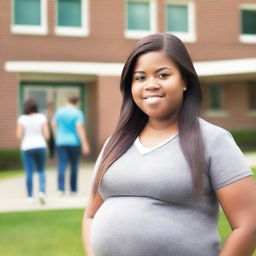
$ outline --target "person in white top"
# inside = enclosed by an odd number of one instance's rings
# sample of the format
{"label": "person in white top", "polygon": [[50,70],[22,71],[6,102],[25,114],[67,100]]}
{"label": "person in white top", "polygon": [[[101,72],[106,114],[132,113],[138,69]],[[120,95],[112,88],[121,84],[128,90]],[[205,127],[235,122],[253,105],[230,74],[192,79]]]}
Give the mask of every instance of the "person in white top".
{"label": "person in white top", "polygon": [[16,136],[21,142],[21,154],[26,175],[26,186],[27,190],[28,202],[34,202],[33,193],[33,173],[36,168],[39,175],[39,197],[40,203],[45,203],[45,171],[46,149],[47,145],[46,141],[49,137],[49,131],[47,123],[47,119],[45,115],[38,112],[38,104],[36,100],[30,98],[25,101],[24,108],[24,115],[22,115],[18,118],[16,132]]}

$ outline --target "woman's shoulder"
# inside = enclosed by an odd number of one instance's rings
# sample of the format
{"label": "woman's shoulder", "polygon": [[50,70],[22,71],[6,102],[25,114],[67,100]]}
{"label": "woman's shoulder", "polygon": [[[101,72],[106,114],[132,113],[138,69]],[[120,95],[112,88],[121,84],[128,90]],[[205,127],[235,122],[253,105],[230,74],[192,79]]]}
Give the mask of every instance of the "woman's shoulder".
{"label": "woman's shoulder", "polygon": [[223,128],[209,122],[201,118],[199,118],[200,127],[203,140],[204,144],[208,150],[212,149],[215,150],[216,148],[221,149],[222,147],[223,151],[227,146],[228,144],[228,147],[237,147],[236,143],[231,133],[227,130]]}
{"label": "woman's shoulder", "polygon": [[44,121],[47,120],[46,115],[42,113],[38,113],[34,114],[36,118],[37,118]]}
{"label": "woman's shoulder", "polygon": [[22,123],[23,122],[27,119],[27,115],[23,114],[19,116],[18,119],[18,123]]}
{"label": "woman's shoulder", "polygon": [[208,137],[212,139],[216,138],[220,136],[224,136],[229,135],[230,137],[230,132],[227,130],[221,127],[207,121],[202,118],[199,118],[199,122],[201,131],[203,136],[204,137],[208,138]]}

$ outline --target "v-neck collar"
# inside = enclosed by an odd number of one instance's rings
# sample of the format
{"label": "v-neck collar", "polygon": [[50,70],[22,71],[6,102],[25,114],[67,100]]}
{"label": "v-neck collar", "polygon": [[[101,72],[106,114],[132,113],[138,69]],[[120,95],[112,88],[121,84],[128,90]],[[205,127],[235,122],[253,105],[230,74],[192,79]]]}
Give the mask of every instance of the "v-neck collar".
{"label": "v-neck collar", "polygon": [[163,146],[168,143],[175,138],[178,134],[178,132],[177,132],[171,136],[171,137],[159,144],[153,147],[147,147],[141,144],[140,140],[138,136],[134,142],[134,144],[138,151],[143,155],[144,155],[156,150],[157,149]]}

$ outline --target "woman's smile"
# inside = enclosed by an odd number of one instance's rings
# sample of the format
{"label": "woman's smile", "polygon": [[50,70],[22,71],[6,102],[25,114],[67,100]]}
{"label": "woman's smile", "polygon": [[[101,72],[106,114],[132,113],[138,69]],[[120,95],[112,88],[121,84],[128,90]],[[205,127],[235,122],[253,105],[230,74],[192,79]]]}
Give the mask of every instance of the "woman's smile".
{"label": "woman's smile", "polygon": [[147,104],[155,104],[161,101],[164,97],[163,95],[147,95],[149,96],[144,96],[143,99]]}

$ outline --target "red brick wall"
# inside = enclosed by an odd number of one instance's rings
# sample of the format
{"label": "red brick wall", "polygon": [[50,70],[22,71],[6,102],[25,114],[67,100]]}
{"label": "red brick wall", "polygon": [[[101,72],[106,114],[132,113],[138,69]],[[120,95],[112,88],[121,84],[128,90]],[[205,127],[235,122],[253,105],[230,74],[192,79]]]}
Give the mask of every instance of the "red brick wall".
{"label": "red brick wall", "polygon": [[98,80],[97,90],[98,100],[98,113],[97,117],[98,129],[98,141],[101,146],[106,139],[111,135],[117,123],[120,111],[121,101],[121,94],[119,90],[119,83],[120,79],[117,77],[109,77],[99,77]]}
{"label": "red brick wall", "polygon": [[[124,1],[116,0],[108,0],[94,1],[89,1],[90,17],[90,32],[89,36],[84,38],[78,37],[58,36],[54,34],[55,12],[55,0],[48,0],[48,27],[49,33],[45,36],[19,35],[10,33],[10,1],[1,1],[3,15],[0,20],[1,24],[1,46],[3,41],[7,42],[5,50],[5,60],[44,60],[77,61],[112,62],[123,62],[136,40],[124,39]],[[243,44],[239,42],[240,17],[238,5],[245,1],[225,0],[196,0],[196,17],[197,43],[187,43],[187,45],[195,61],[208,60],[256,57],[256,44]],[[165,19],[164,0],[158,0],[158,27],[160,32],[165,32]],[[255,3],[255,0],[248,0],[247,3]]]}
{"label": "red brick wall", "polygon": [[[17,145],[17,141],[15,135],[15,130],[17,118],[18,100],[17,74],[11,73],[4,73],[0,69],[0,147],[9,148],[14,146],[12,145]],[[1,62],[1,67],[3,64]]]}
{"label": "red brick wall", "polygon": [[[256,116],[249,115],[250,110],[248,104],[248,97],[247,82],[237,82],[230,82],[222,83],[221,85],[223,89],[223,110],[227,112],[228,116],[218,117],[210,117],[204,113],[203,116],[205,119],[222,127],[228,129],[256,129]],[[209,85],[204,84],[204,91],[203,89],[204,100],[203,113],[208,111],[208,95],[207,86]]]}
{"label": "red brick wall", "polygon": [[[19,76],[14,73],[5,73],[3,64],[7,61],[35,60],[42,61],[70,61],[93,62],[124,62],[130,50],[136,41],[124,38],[124,0],[113,0],[89,1],[89,8],[90,18],[89,27],[90,33],[88,37],[78,37],[58,36],[54,34],[55,14],[55,0],[48,0],[48,34],[44,36],[11,34],[10,30],[11,22],[11,1],[0,1],[1,14],[0,19],[0,90],[1,95],[0,106],[0,147],[18,146],[14,136],[18,105],[18,90]],[[197,61],[256,57],[256,44],[243,44],[239,42],[240,17],[239,8],[239,3],[255,3],[255,0],[196,0],[196,31],[197,41],[193,43],[188,43],[187,46],[192,56],[193,60]],[[95,110],[89,109],[94,113],[90,118],[92,125],[96,127],[98,135],[94,138],[101,144],[112,132],[118,117],[121,99],[118,87],[119,83],[119,77],[99,77],[95,84],[95,88],[89,90],[91,100],[95,97],[95,101],[92,100],[92,106],[95,106]],[[218,118],[209,118],[209,120],[225,127],[256,127],[255,117],[248,117],[244,112],[246,101],[246,90],[242,83],[236,86],[226,85],[227,97],[227,107],[234,111],[228,119]],[[158,0],[158,26],[159,32],[165,32],[165,0]],[[238,96],[241,98],[236,105],[232,105]],[[94,136],[90,131],[90,136]]]}

